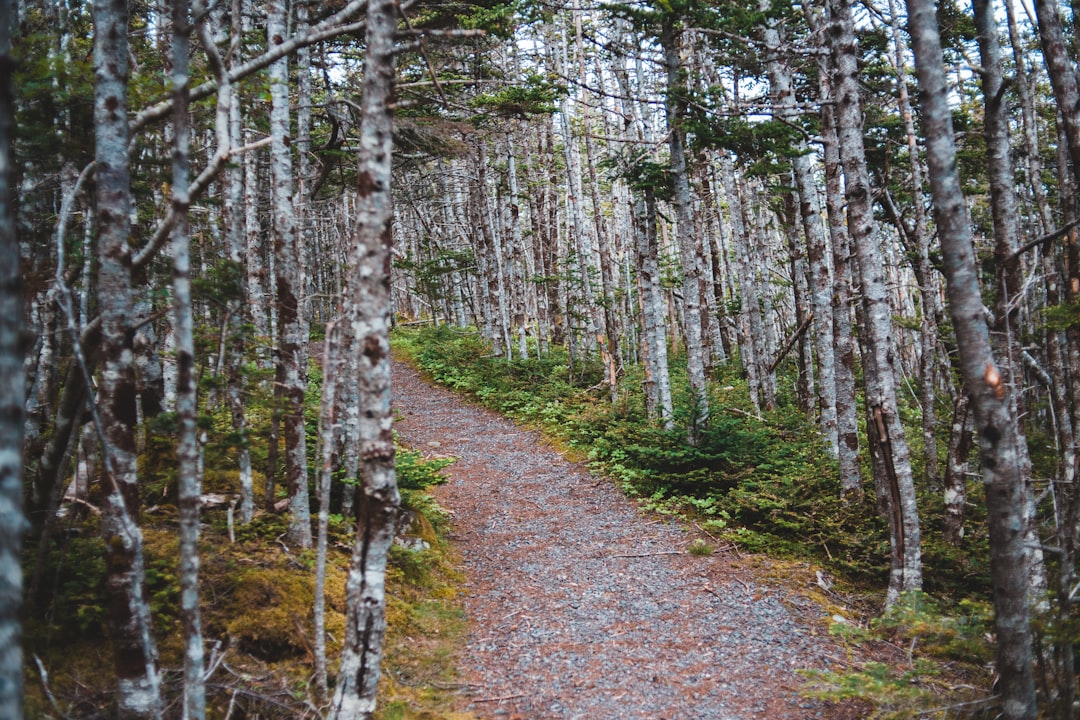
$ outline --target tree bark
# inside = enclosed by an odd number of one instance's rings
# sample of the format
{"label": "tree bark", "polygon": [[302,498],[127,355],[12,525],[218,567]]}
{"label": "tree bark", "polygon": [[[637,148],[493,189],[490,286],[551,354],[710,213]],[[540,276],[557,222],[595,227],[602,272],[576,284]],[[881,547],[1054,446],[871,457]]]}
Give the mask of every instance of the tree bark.
{"label": "tree bark", "polygon": [[831,303],[836,380],[836,409],[838,444],[838,462],[841,492],[844,497],[858,498],[863,493],[859,455],[859,442],[855,384],[855,359],[852,323],[852,283],[850,243],[843,216],[843,196],[839,149],[829,73],[823,70],[819,73],[824,103],[821,109],[824,169],[826,189],[826,205],[833,271],[833,285]]}
{"label": "tree bark", "polygon": [[131,209],[131,182],[128,155],[129,126],[127,116],[128,66],[128,8],[126,0],[95,0],[93,8],[95,31],[94,59],[95,87],[96,192],[98,239],[98,298],[102,320],[102,364],[99,387],[102,452],[105,459],[107,504],[101,521],[106,550],[106,589],[118,687],[118,717],[123,718],[160,718],[162,714],[161,683],[145,585],[145,565],[142,534],[137,522],[139,503],[135,449],[136,400],[130,327],[133,311],[129,228]]}
{"label": "tree bark", "polygon": [[949,311],[954,325],[965,387],[970,396],[978,436],[987,501],[997,645],[997,670],[1000,675],[1003,717],[1012,720],[1038,717],[1033,676],[1031,636],[1029,621],[1020,451],[1016,417],[1011,414],[1012,406],[991,347],[978,280],[968,215],[959,179],[940,38],[933,3],[928,0],[907,0],[909,22],[919,81],[924,135],[927,139],[927,161],[948,291]]}
{"label": "tree bark", "polygon": [[[285,441],[284,466],[289,502],[289,541],[304,548],[312,547],[312,538],[307,469],[306,434],[304,420],[304,401],[307,367],[307,322],[304,310],[306,292],[294,207],[292,162],[290,152],[290,111],[287,58],[283,58],[270,65],[271,118],[270,125],[272,141],[271,155],[275,240],[279,362],[282,370],[283,424]],[[286,33],[287,9],[285,0],[272,0],[268,6],[267,38],[269,47],[281,44]]]}
{"label": "tree bark", "polygon": [[677,236],[682,274],[685,334],[687,351],[687,368],[691,397],[691,416],[687,431],[690,444],[696,445],[709,417],[709,403],[707,391],[702,333],[700,285],[701,274],[694,234],[689,179],[686,160],[685,132],[682,126],[685,114],[685,90],[681,77],[682,69],[675,20],[668,18],[661,27],[661,44],[664,54],[667,95],[665,109],[668,125],[668,142],[674,191]]}
{"label": "tree bark", "polygon": [[[1021,397],[1023,383],[1020,303],[1023,293],[1023,280],[1020,259],[1015,252],[1018,246],[1019,220],[1016,204],[1016,191],[1008,130],[1009,114],[1004,104],[1000,49],[997,24],[990,0],[972,0],[982,63],[981,71],[985,109],[984,133],[987,149],[987,174],[990,187],[992,219],[995,239],[994,255],[997,296],[990,339],[1003,385],[1007,388],[1008,415],[1015,419],[1017,468],[1024,508],[1027,561],[1025,566],[1029,575],[1029,593],[1034,606],[1045,605],[1046,579],[1032,488],[1032,470],[1026,437],[1019,421],[1026,413]],[[1072,566],[1071,538],[1063,538],[1064,564]]]}
{"label": "tree bark", "polygon": [[360,356],[360,432],[363,482],[358,497],[358,528],[347,584],[346,634],[337,685],[327,718],[331,720],[368,720],[374,711],[386,625],[385,567],[394,532],[394,521],[400,500],[395,479],[391,407],[389,341],[390,314],[392,107],[394,100],[394,37],[397,21],[395,0],[369,0],[367,19],[367,49],[363,88],[356,235],[350,252],[347,296],[353,305],[349,319]]}
{"label": "tree bark", "polygon": [[[837,427],[835,353],[833,342],[833,321],[831,302],[832,279],[829,264],[827,236],[822,219],[822,211],[810,147],[800,138],[792,148],[792,171],[799,202],[799,211],[807,249],[807,260],[810,277],[810,295],[814,332],[814,352],[817,358],[816,388],[817,392],[819,425],[827,445],[835,457],[839,454]],[[768,19],[764,33],[766,47],[769,51],[768,69],[773,107],[779,117],[795,123],[799,117],[794,90],[791,68],[787,60],[780,57],[783,40],[778,20]]]}
{"label": "tree bark", "polygon": [[16,238],[12,186],[13,174],[12,137],[14,129],[14,107],[12,77],[15,65],[11,50],[11,34],[15,4],[14,0],[1,0],[0,5],[0,717],[21,720],[23,716],[23,682],[21,613],[23,581],[21,562],[22,539],[27,525],[22,506],[23,484],[22,443],[23,439],[25,384],[23,369],[23,341],[24,321],[23,290],[19,246]]}
{"label": "tree bark", "polygon": [[[201,480],[197,419],[198,412],[192,300],[189,222],[189,155],[191,130],[189,111],[189,56],[192,27],[188,0],[172,0],[172,79],[173,93],[172,207],[176,218],[172,229],[174,334],[176,339],[177,394],[176,409],[178,428],[177,461],[178,508],[180,532],[179,549],[180,613],[185,637],[183,715],[186,720],[203,720],[206,716],[206,693],[204,676],[204,653],[199,602],[199,532]],[[196,15],[203,8],[195,7]]]}
{"label": "tree bark", "polygon": [[873,214],[865,155],[861,100],[859,94],[856,39],[848,0],[829,0],[832,21],[827,34],[833,52],[835,93],[839,149],[844,173],[847,223],[859,269],[868,346],[863,360],[869,436],[873,453],[877,454],[883,474],[881,480],[889,489],[888,495],[899,505],[890,508],[889,517],[895,524],[890,533],[894,551],[887,602],[894,602],[902,592],[922,589],[922,579],[920,527],[910,457],[898,411],[895,384],[892,311],[888,301],[884,275],[884,263]]}

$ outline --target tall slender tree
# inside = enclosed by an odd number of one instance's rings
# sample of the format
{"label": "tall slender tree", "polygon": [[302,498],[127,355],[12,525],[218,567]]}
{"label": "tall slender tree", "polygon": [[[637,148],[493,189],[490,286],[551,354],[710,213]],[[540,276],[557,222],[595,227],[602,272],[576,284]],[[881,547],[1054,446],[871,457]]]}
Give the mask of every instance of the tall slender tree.
{"label": "tall slender tree", "polygon": [[102,320],[102,367],[98,383],[101,450],[105,460],[107,505],[101,521],[106,550],[106,588],[118,686],[118,715],[122,718],[159,718],[162,714],[161,682],[145,584],[146,579],[142,532],[137,521],[140,503],[135,456],[135,392],[130,327],[133,315],[130,236],[131,184],[128,144],[130,135],[127,108],[129,64],[128,31],[128,6],[126,0],[95,0],[94,7],[95,42],[94,47],[95,91],[96,222],[98,233],[98,297]]}
{"label": "tall slender tree", "polygon": [[831,23],[827,32],[833,55],[837,134],[844,179],[847,225],[859,271],[867,351],[863,357],[867,412],[867,432],[871,452],[877,456],[875,466],[883,473],[880,482],[888,499],[892,554],[888,602],[895,602],[901,592],[922,589],[921,534],[911,461],[897,405],[894,330],[884,275],[885,265],[873,213],[864,142],[864,131],[858,74],[857,43],[849,0],[829,0]]}
{"label": "tall slender tree", "polygon": [[23,473],[22,452],[25,387],[23,368],[23,341],[24,321],[23,290],[19,248],[16,236],[12,188],[13,173],[12,138],[14,123],[12,33],[15,5],[12,0],[1,0],[0,5],[0,716],[16,720],[23,718],[23,675],[20,609],[22,605],[23,573],[20,560],[23,534],[26,524],[23,509]]}
{"label": "tall slender tree", "polygon": [[373,717],[386,625],[385,571],[388,553],[394,537],[394,522],[400,499],[396,484],[390,398],[390,368],[389,345],[390,311],[392,118],[394,95],[394,37],[397,26],[397,3],[393,0],[368,0],[363,90],[356,226],[349,257],[346,296],[352,306],[347,315],[361,363],[356,381],[359,385],[362,480],[357,500],[357,532],[347,584],[346,632],[338,679],[328,716],[328,720],[353,720]]}
{"label": "tall slender tree", "polygon": [[927,163],[947,285],[950,316],[953,320],[965,388],[971,399],[986,492],[991,549],[991,566],[997,638],[997,671],[1001,677],[1002,715],[1009,720],[1025,720],[1037,717],[1028,604],[1021,469],[1020,436],[1009,396],[1011,390],[1003,381],[990,341],[979,285],[969,222],[956,164],[956,154],[945,70],[934,4],[927,0],[907,0],[909,24],[919,81],[923,132],[927,142]]}

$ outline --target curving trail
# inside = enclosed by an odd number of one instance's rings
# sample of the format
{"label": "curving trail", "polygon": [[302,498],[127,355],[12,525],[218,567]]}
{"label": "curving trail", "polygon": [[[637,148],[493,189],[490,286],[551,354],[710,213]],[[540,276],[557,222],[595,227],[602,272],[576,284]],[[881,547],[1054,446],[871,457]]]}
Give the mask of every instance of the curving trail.
{"label": "curving trail", "polygon": [[792,613],[820,613],[809,601],[761,583],[744,563],[722,554],[696,558],[683,552],[691,536],[674,524],[643,516],[615,487],[562,458],[534,433],[424,381],[413,368],[395,360],[393,382],[398,435],[406,445],[425,452],[459,458],[446,472],[451,480],[437,490],[438,500],[455,514],[455,539],[464,558],[465,606],[471,627],[467,647],[460,649],[459,666],[467,686],[459,707],[480,717],[609,719],[613,718],[731,720],[861,717],[857,710],[799,697],[799,669],[833,667],[845,653]]}

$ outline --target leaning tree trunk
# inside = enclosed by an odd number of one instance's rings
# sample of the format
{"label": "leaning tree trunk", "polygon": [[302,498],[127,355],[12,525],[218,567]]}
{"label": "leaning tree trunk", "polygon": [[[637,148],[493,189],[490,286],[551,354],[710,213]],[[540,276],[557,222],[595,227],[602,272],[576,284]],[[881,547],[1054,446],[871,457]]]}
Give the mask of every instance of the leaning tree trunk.
{"label": "leaning tree trunk", "polygon": [[357,533],[347,585],[346,631],[338,681],[327,718],[331,720],[370,719],[374,711],[386,625],[385,573],[387,557],[394,535],[394,521],[400,500],[396,485],[390,399],[389,317],[390,313],[392,108],[394,88],[394,37],[397,21],[395,0],[369,0],[366,31],[367,47],[363,89],[356,233],[349,259],[346,297],[351,304],[349,319],[360,358],[359,386],[361,403],[360,424],[362,483],[358,494]]}
{"label": "leaning tree trunk", "polygon": [[868,351],[863,358],[867,412],[868,436],[871,452],[875,453],[884,472],[883,483],[888,489],[890,530],[892,554],[888,603],[894,602],[901,592],[921,589],[922,580],[920,528],[910,455],[898,411],[895,382],[892,311],[888,299],[884,275],[884,262],[873,216],[864,145],[864,133],[857,64],[857,43],[848,0],[829,0],[832,22],[828,30],[835,66],[835,100],[839,147],[844,173],[848,225],[861,280],[862,304],[867,322]]}
{"label": "leaning tree trunk", "polygon": [[139,507],[135,443],[135,391],[130,328],[133,310],[130,242],[131,181],[128,154],[129,130],[127,110],[128,70],[128,8],[126,0],[98,0],[94,3],[95,45],[94,49],[95,87],[96,192],[98,240],[98,300],[102,319],[101,368],[99,386],[102,453],[105,459],[107,502],[101,525],[106,551],[106,589],[118,687],[118,716],[122,718],[159,718],[162,714],[161,685],[147,595],[142,533],[136,521]]}
{"label": "leaning tree trunk", "polygon": [[947,285],[950,315],[954,325],[965,387],[970,396],[980,449],[987,502],[997,645],[997,670],[1000,675],[1003,717],[1010,720],[1033,719],[1038,715],[1033,677],[1031,635],[1029,620],[1021,472],[1020,439],[1009,390],[1003,381],[994,356],[984,315],[968,215],[957,169],[946,78],[934,4],[928,0],[907,0],[910,29],[920,85],[923,131],[927,141],[927,163]]}
{"label": "leaning tree trunk", "polygon": [[20,272],[19,247],[16,238],[11,184],[13,164],[11,151],[14,117],[12,74],[14,68],[10,34],[15,1],[1,0],[0,5],[0,717],[19,720],[23,717],[23,674],[21,644],[22,571],[20,562],[22,539],[26,524],[22,506],[22,457],[24,385],[22,339],[24,320],[22,276]]}

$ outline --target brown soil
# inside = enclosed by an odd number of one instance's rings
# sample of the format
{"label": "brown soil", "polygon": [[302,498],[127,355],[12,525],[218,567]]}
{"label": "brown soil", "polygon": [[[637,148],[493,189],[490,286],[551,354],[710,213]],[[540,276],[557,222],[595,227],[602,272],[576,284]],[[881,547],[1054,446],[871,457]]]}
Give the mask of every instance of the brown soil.
{"label": "brown soil", "polygon": [[843,666],[848,652],[823,634],[820,619],[828,613],[797,591],[766,579],[768,560],[745,560],[729,549],[702,558],[685,552],[694,535],[674,522],[644,514],[609,482],[563,457],[536,433],[425,382],[410,366],[394,364],[396,428],[403,443],[426,454],[459,458],[446,472],[450,480],[436,491],[439,502],[454,514],[453,537],[464,560],[464,606],[471,625],[467,645],[459,650],[459,667],[465,684],[458,709],[486,718],[609,718],[737,720],[755,718],[859,718],[866,708],[834,705],[800,696],[801,670]]}

